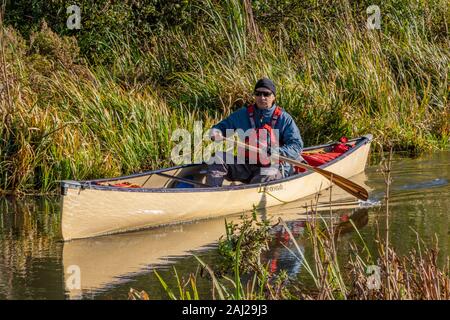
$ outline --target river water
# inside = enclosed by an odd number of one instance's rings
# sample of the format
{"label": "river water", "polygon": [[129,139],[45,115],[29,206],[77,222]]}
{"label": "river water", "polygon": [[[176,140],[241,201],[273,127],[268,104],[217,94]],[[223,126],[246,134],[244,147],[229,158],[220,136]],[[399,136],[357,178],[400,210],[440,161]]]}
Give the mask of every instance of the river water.
{"label": "river water", "polygon": [[[217,241],[225,231],[223,218],[130,233],[64,243],[60,241],[60,203],[58,197],[40,198],[0,198],[0,299],[127,299],[130,288],[147,291],[151,299],[166,299],[167,295],[155,275],[155,269],[175,292],[177,291],[174,267],[180,276],[187,278],[189,274],[199,269],[195,255],[213,267],[219,263],[220,258],[217,253]],[[444,263],[450,252],[450,151],[443,151],[413,159],[396,155],[392,164],[392,179],[389,212],[390,241],[400,254],[407,254],[409,250],[417,246],[417,233],[427,246],[437,241],[440,249],[439,262]],[[350,217],[354,221],[369,249],[375,251],[376,233],[385,234],[386,210],[382,204],[385,193],[385,183],[379,165],[375,163],[366,168],[366,172],[351,179],[365,185],[370,195],[369,202],[363,203],[354,201],[337,188],[331,192],[333,218],[344,222]],[[278,226],[272,230],[275,237],[269,252],[263,254],[272,271],[286,270],[290,277],[302,279],[306,277],[306,272],[302,261],[296,258],[287,248],[295,248],[285,229]],[[276,222],[279,217],[286,221],[307,258],[310,251],[309,243],[302,239],[307,211],[305,204],[312,204],[313,198],[299,201],[260,212],[260,216]],[[339,258],[344,262],[349,252],[349,244],[360,239],[349,224],[342,223],[341,235],[337,242]],[[199,276],[197,285],[201,298],[210,298],[211,282]],[[327,190],[319,199],[317,205],[320,214],[329,218],[330,205],[326,201],[330,196]],[[239,221],[239,215],[226,218]]]}

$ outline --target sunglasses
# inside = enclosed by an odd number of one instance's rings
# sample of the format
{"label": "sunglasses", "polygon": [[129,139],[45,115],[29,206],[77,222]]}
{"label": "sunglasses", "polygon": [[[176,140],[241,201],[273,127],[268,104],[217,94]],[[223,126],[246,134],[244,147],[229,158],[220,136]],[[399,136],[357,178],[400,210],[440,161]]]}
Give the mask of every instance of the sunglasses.
{"label": "sunglasses", "polygon": [[268,97],[272,95],[272,92],[264,92],[256,91],[255,90],[254,95],[259,97],[260,96]]}

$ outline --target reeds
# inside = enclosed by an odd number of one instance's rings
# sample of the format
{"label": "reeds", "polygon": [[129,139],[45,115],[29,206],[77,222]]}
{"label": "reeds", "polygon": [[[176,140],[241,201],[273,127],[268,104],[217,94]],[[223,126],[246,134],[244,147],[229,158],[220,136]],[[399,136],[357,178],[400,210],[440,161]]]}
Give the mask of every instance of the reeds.
{"label": "reeds", "polygon": [[[220,240],[218,250],[223,259],[221,265],[213,268],[196,256],[200,268],[194,273],[190,273],[186,280],[178,274],[174,266],[174,274],[177,285],[176,290],[172,290],[164,279],[155,271],[156,276],[170,299],[175,300],[189,300],[194,299],[198,300],[206,297],[201,297],[196,286],[198,277],[205,277],[211,281],[211,295],[213,299],[228,300],[286,299],[288,292],[286,291],[287,277],[285,273],[275,274],[270,272],[268,266],[261,262],[261,254],[268,249],[268,243],[272,238],[268,232],[269,222],[258,221],[255,210],[251,217],[243,215],[241,224],[225,223],[226,231],[226,237]],[[142,293],[149,295],[144,291],[139,292],[131,288],[129,299],[139,299]]]}
{"label": "reeds", "polygon": [[19,193],[48,193],[56,190],[57,180],[97,178],[129,173],[170,164],[171,134],[175,128],[191,128],[194,120],[203,120],[205,128],[252,99],[251,90],[256,80],[263,76],[271,77],[278,84],[278,103],[294,116],[306,145],[330,141],[343,135],[356,136],[372,132],[375,137],[375,151],[379,151],[391,142],[395,150],[407,150],[415,153],[446,147],[450,136],[448,75],[450,62],[448,28],[448,11],[445,1],[425,1],[415,6],[405,1],[398,4],[385,3],[382,30],[366,30],[364,7],[346,2],[321,5],[312,8],[307,4],[298,4],[294,15],[265,24],[266,15],[250,14],[242,1],[206,1],[195,10],[202,13],[202,20],[188,29],[171,28],[143,39],[109,33],[105,41],[111,49],[107,63],[99,57],[100,65],[92,56],[88,62],[80,51],[74,38],[60,37],[43,23],[41,30],[24,39],[12,28],[0,22],[0,107],[2,122],[0,126],[0,191]]}
{"label": "reeds", "polygon": [[[194,120],[204,120],[202,116],[194,110],[189,112],[182,106],[171,108],[156,92],[127,90],[114,82],[107,73],[100,71],[95,75],[86,67],[79,65],[73,70],[55,61],[42,66],[48,59],[38,54],[28,57],[9,42],[7,54],[12,61],[7,67],[14,70],[17,78],[11,77],[9,86],[14,86],[14,109],[11,113],[2,99],[2,114],[8,120],[1,123],[2,138],[0,142],[0,184],[2,190],[14,192],[33,192],[48,193],[56,188],[59,179],[84,179],[105,176],[110,176],[168,165],[172,145],[171,132],[178,128],[192,129]],[[22,41],[12,29],[6,29],[6,41]],[[45,28],[40,37],[51,37],[55,35]]]}
{"label": "reeds", "polygon": [[[439,249],[437,240],[432,248],[425,247],[417,234],[417,248],[412,248],[406,256],[399,256],[394,247],[389,241],[389,198],[390,194],[392,149],[387,159],[384,159],[383,173],[385,177],[386,193],[384,205],[386,216],[386,233],[384,238],[377,234],[375,249],[371,251],[352,220],[344,223],[353,225],[353,230],[359,237],[359,243],[350,243],[350,254],[346,262],[339,259],[337,242],[344,227],[342,222],[335,224],[332,210],[330,205],[330,216],[326,218],[318,215],[314,204],[311,204],[310,216],[306,222],[306,232],[302,240],[310,243],[309,253],[305,254],[287,224],[280,218],[278,223],[284,228],[293,244],[292,249],[286,248],[300,261],[308,279],[308,285],[304,280],[290,279],[284,271],[278,274],[271,272],[261,257],[272,239],[269,229],[270,222],[259,222],[255,210],[251,218],[242,215],[240,224],[226,223],[226,237],[219,242],[218,252],[222,255],[225,266],[217,266],[213,269],[198,258],[200,266],[206,269],[212,283],[211,293],[213,298],[237,300],[244,299],[297,299],[320,300],[371,300],[375,299],[392,300],[450,300],[450,260],[447,254],[445,265],[439,265],[438,260]],[[163,279],[157,274],[158,278],[171,299],[176,298]],[[189,276],[193,292],[198,292],[195,287],[198,272]],[[182,287],[178,274],[174,271],[182,298],[187,283]],[[332,202],[330,189],[330,203]]]}
{"label": "reeds", "polygon": [[[445,266],[439,266],[437,257],[439,252],[437,242],[434,248],[424,248],[418,237],[417,249],[412,248],[406,256],[399,256],[393,247],[380,238],[377,242],[376,252],[371,252],[360,235],[360,245],[350,243],[351,251],[347,261],[339,261],[336,242],[340,228],[335,228],[335,233],[331,233],[331,223],[313,214],[307,225],[307,235],[305,240],[310,242],[310,253],[306,255],[300,247],[286,223],[280,219],[280,222],[288,233],[296,249],[290,252],[302,261],[302,266],[306,271],[308,281],[289,278],[284,271],[277,274],[269,272],[268,268],[261,261],[255,269],[255,263],[251,263],[245,268],[239,266],[244,261],[249,262],[246,256],[240,251],[243,237],[248,231],[239,229],[234,254],[234,265],[229,269],[230,273],[224,273],[222,268],[209,266],[198,258],[199,265],[206,270],[206,276],[211,280],[211,296],[200,297],[195,286],[199,272],[189,274],[188,281],[180,281],[180,276],[175,272],[178,284],[179,298],[157,273],[158,278],[170,299],[208,299],[206,298],[233,300],[301,299],[314,300],[371,300],[375,299],[398,300],[427,300],[450,299],[450,265],[448,257]],[[191,291],[198,293],[195,297],[187,292]],[[353,224],[356,233],[360,233]]]}

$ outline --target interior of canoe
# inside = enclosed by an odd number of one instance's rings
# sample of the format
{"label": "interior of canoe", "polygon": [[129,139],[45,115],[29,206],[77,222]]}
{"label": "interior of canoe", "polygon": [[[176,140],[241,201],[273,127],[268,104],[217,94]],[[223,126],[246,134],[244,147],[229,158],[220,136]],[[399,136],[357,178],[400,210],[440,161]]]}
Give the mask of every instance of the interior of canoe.
{"label": "interior of canoe", "polygon": [[[189,166],[170,168],[126,177],[110,179],[92,180],[91,183],[99,185],[120,188],[202,188],[209,187],[206,183],[207,164],[198,164]],[[346,146],[352,149],[357,143],[359,139],[354,139],[344,143],[338,142],[316,147],[305,148],[301,154],[310,165],[315,166],[321,165],[334,159],[346,152],[338,148],[338,146]],[[223,184],[225,186],[244,184],[246,182],[225,180]],[[305,171],[300,169],[299,172]]]}

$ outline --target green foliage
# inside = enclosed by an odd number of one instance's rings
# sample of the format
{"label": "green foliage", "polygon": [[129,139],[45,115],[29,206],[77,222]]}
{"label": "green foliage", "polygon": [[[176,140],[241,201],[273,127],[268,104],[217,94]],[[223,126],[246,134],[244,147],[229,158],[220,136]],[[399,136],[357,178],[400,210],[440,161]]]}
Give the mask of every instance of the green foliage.
{"label": "green foliage", "polygon": [[196,283],[197,279],[197,274],[190,274],[188,279],[186,280],[178,275],[175,266],[174,268],[174,275],[177,282],[177,287],[179,296],[177,297],[172,291],[164,280],[159,274],[156,270],[154,272],[161,284],[168,296],[172,300],[199,300],[199,296]]}
{"label": "green foliage", "polygon": [[[230,262],[231,277],[222,273],[218,278],[217,272],[196,256],[201,266],[206,269],[212,283],[212,298],[224,300],[243,300],[260,299],[267,300],[290,299],[321,300],[403,300],[420,299],[433,300],[450,298],[449,260],[442,269],[438,265],[438,247],[423,249],[418,238],[418,250],[411,250],[407,256],[399,257],[393,247],[387,244],[377,236],[378,260],[374,261],[374,252],[370,252],[351,217],[349,222],[343,222],[336,224],[332,221],[328,222],[314,211],[312,206],[313,213],[308,221],[304,238],[310,242],[308,260],[286,223],[280,217],[279,222],[287,232],[295,248],[291,253],[302,261],[302,266],[312,281],[312,285],[305,285],[304,279],[289,279],[286,272],[281,271],[277,276],[260,267],[251,277],[248,272],[253,268],[241,268],[241,262],[248,261],[246,255],[257,255],[259,251],[249,252],[240,250],[248,237],[250,225],[256,218],[244,217],[237,229],[231,224],[226,223],[227,240],[219,239],[219,252]],[[181,280],[174,268],[179,293],[178,297],[163,279],[155,272],[162,286],[171,300],[199,298],[196,293],[197,273],[189,275],[189,281]],[[344,225],[349,223],[360,238],[360,244],[350,243],[351,254],[346,262],[339,261],[336,242]],[[367,270],[370,265],[379,266],[379,288],[369,286],[374,280]],[[148,294],[130,289],[131,299],[148,299]],[[265,234],[267,226],[261,225],[251,232]]]}
{"label": "green foliage", "polygon": [[73,49],[73,38],[60,38],[44,25],[41,30],[33,33],[30,47],[26,49],[23,39],[12,29],[4,29],[5,55],[8,64],[6,84],[10,91],[2,91],[1,107],[3,120],[0,125],[1,136],[0,145],[0,173],[1,189],[11,191],[35,191],[46,193],[56,189],[59,179],[82,179],[116,175],[126,172],[130,173],[145,169],[167,165],[173,143],[170,139],[170,132],[181,127],[192,129],[193,119],[203,119],[195,112],[189,113],[183,108],[169,109],[165,102],[156,92],[139,90],[131,93],[113,81],[107,71],[99,69],[95,75],[81,61]]}
{"label": "green foliage", "polygon": [[[269,272],[267,267],[263,266],[260,261],[262,252],[268,249],[268,244],[271,238],[268,232],[270,228],[268,223],[258,222],[255,210],[250,218],[242,214],[240,224],[225,222],[227,239],[219,239],[219,246],[218,251],[226,263],[214,270],[198,257],[195,256],[201,267],[205,270],[212,283],[212,293],[213,299],[217,298],[221,300],[254,300],[277,299],[286,299],[289,295],[286,285],[288,278],[287,273],[283,271],[276,275]],[[197,284],[198,272],[189,274],[188,280],[181,279],[174,267],[174,273],[177,283],[178,297],[162,277],[155,271],[159,281],[169,298],[173,300],[182,299],[199,299]],[[144,298],[149,296],[144,292],[140,293],[131,288],[130,293],[131,299],[141,298],[144,293]],[[230,271],[224,272],[224,266]]]}
{"label": "green foliage", "polygon": [[219,241],[218,251],[223,258],[223,270],[229,270],[236,267],[235,274],[248,273],[251,271],[257,272],[263,268],[260,259],[261,254],[268,249],[268,244],[271,240],[270,229],[270,222],[266,220],[259,221],[254,210],[252,216],[242,215],[239,223],[229,222],[225,220],[226,234],[225,238],[221,238]]}
{"label": "green foliage", "polygon": [[[368,31],[365,27],[369,2],[295,1],[253,1],[253,22],[243,1],[179,1],[79,1],[82,11],[82,30],[68,30],[66,26],[68,0],[34,1],[8,1],[5,16],[7,26],[1,26],[0,77],[0,106],[2,121],[0,125],[0,188],[4,190],[49,192],[55,188],[59,179],[82,179],[128,173],[169,164],[171,132],[176,128],[190,128],[194,120],[203,120],[206,127],[253,99],[250,92],[256,80],[263,76],[272,77],[279,89],[276,101],[296,119],[306,146],[334,140],[343,135],[352,136],[371,133],[375,136],[374,151],[393,145],[394,149],[418,153],[448,146],[450,137],[449,64],[448,6],[445,1],[386,1],[379,4],[382,12],[382,29]],[[254,21],[258,30],[251,29]]]}
{"label": "green foliage", "polygon": [[[26,36],[38,31],[43,20],[47,21],[50,27],[61,35],[72,35],[76,36],[82,52],[88,57],[99,63],[113,63],[114,53],[110,50],[116,42],[131,42],[137,45],[145,45],[148,35],[155,34],[161,34],[167,29],[174,27],[186,27],[192,23],[191,11],[193,1],[185,0],[133,0],[119,1],[101,0],[97,1],[85,0],[74,1],[70,0],[34,0],[30,1],[14,0],[7,0],[5,19],[7,24],[11,24],[18,29]],[[81,30],[69,30],[66,25],[69,15],[66,8],[75,4],[81,8]]]}

